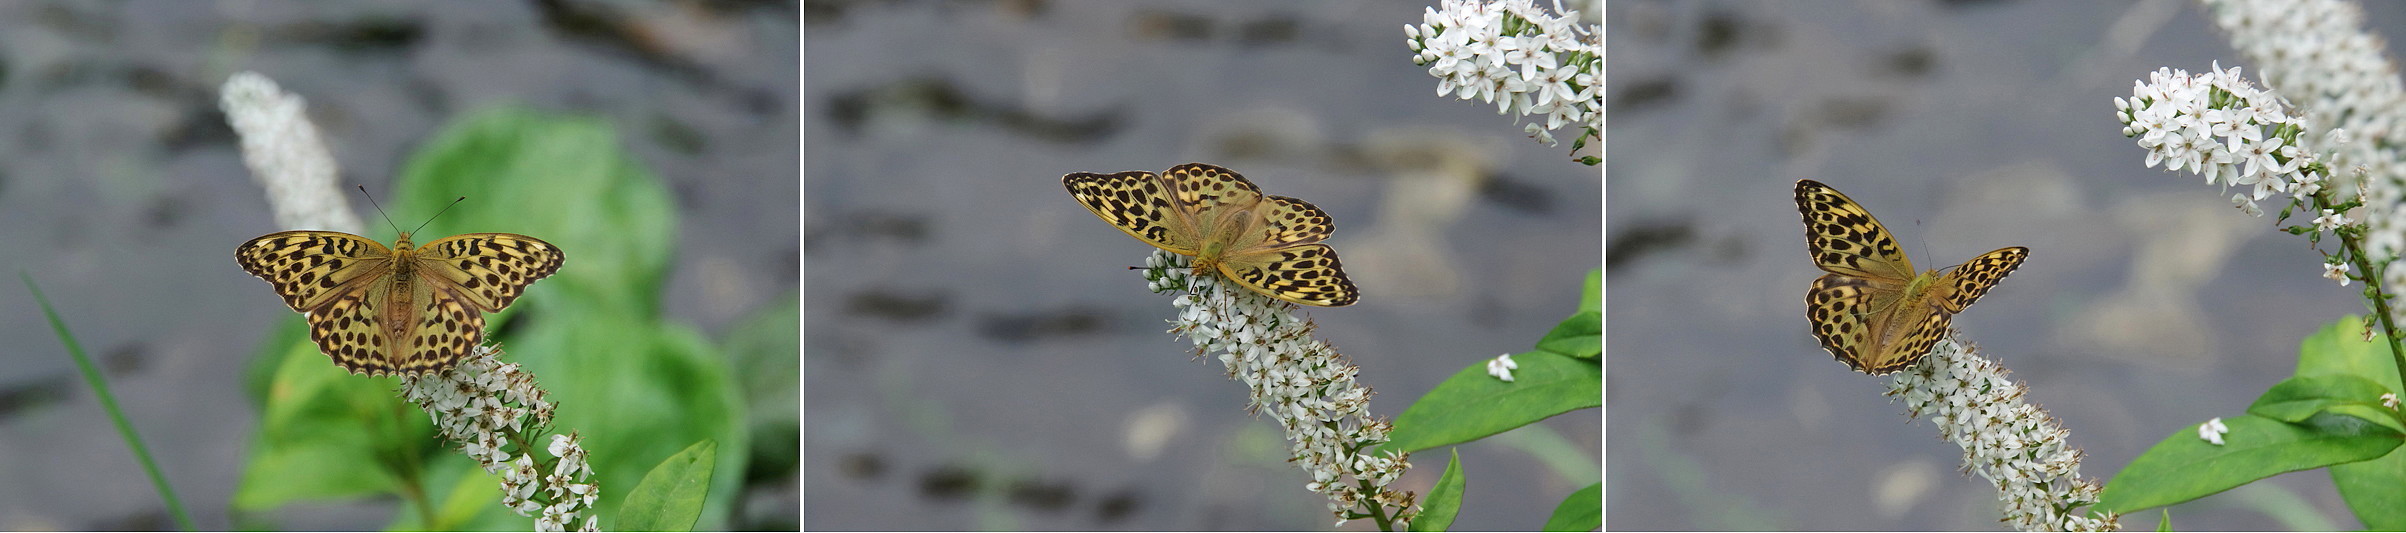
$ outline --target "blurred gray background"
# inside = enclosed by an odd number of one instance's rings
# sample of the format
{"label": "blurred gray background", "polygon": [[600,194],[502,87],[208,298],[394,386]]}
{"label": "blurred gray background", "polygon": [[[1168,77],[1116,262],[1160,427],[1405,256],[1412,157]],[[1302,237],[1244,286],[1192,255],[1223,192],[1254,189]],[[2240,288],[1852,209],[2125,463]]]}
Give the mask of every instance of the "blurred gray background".
{"label": "blurred gray background", "polygon": [[[1335,246],[1364,297],[1353,307],[1299,310],[1319,323],[1318,334],[1360,364],[1374,413],[1391,417],[1446,376],[1499,354],[1523,351],[1576,308],[1579,287],[1602,253],[1600,170],[1568,160],[1569,147],[1534,144],[1490,104],[1437,97],[1435,78],[1411,63],[1402,28],[1420,22],[1424,2],[1324,1],[807,2],[805,35],[805,479],[804,526],[813,529],[1325,530],[1332,522],[1303,472],[1289,463],[1276,422],[1245,413],[1245,388],[1164,328],[1176,310],[1132,271],[1153,248],[1113,229],[1071,200],[1059,181],[1063,173],[1163,169],[1193,160],[1229,166],[1272,194],[1305,198],[1336,218]],[[1457,530],[1535,529],[1568,492],[1597,480],[1601,413],[1591,408],[1459,448],[1470,482]],[[1416,455],[1400,486],[1425,494],[1447,456],[1441,448]]]}
{"label": "blurred gray background", "polygon": [[[2145,152],[2120,134],[2112,100],[2159,66],[2202,71],[2214,61],[2247,68],[2192,1],[2101,2],[1957,1],[1902,2],[1618,1],[1608,6],[1609,220],[1607,405],[1611,415],[1607,508],[1612,529],[2002,530],[1989,482],[1957,473],[1961,451],[1881,395],[1888,380],[1853,373],[1820,348],[1807,330],[1802,295],[1819,272],[1808,260],[1791,189],[1797,178],[1822,180],[1860,201],[1894,232],[1919,269],[1942,268],[2002,246],[2030,246],[2031,259],[1953,323],[2030,387],[2029,399],[2058,416],[2087,455],[2082,472],[2103,481],[2156,441],[2212,417],[2238,414],[2266,387],[2291,374],[2298,342],[2324,324],[2365,309],[2357,289],[2321,278],[2320,255],[2264,218],[2246,217],[2199,177],[2143,167]],[[2358,529],[2322,471],[2289,474],[2171,509],[2175,526],[2185,530]],[[2406,25],[2406,9],[2396,2],[2369,2],[2371,27],[2395,40]],[[2125,519],[2128,529],[2152,528],[2156,513]]]}
{"label": "blurred gray background", "polygon": [[[712,337],[797,289],[797,268],[798,6],[792,2],[549,2],[38,1],[0,3],[0,245],[8,273],[25,272],[38,282],[89,352],[104,365],[119,400],[202,529],[242,528],[226,511],[257,424],[240,375],[271,325],[300,319],[231,260],[235,245],[275,229],[263,191],[251,179],[217,105],[217,88],[232,72],[255,69],[301,97],[340,164],[340,181],[383,194],[402,163],[446,121],[475,109],[508,102],[608,119],[630,154],[670,184],[682,209],[678,253],[662,311]],[[0,458],[0,530],[172,529],[155,493],[21,284],[11,278],[0,299]],[[378,500],[289,507],[245,523],[292,529],[371,530],[385,525],[397,503]],[[772,463],[743,495],[748,515],[729,522],[736,527],[792,528],[799,497],[790,463]],[[362,201],[354,208],[373,225],[382,223]],[[421,220],[435,213],[392,213],[395,219]]]}

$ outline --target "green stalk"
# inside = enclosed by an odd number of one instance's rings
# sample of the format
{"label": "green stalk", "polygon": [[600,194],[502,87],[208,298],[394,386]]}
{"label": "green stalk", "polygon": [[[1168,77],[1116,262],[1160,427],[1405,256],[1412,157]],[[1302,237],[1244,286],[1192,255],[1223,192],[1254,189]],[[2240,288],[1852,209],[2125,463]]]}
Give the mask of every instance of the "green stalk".
{"label": "green stalk", "polygon": [[161,496],[171,516],[182,530],[195,530],[194,525],[133,426],[122,412],[109,388],[105,377],[91,361],[52,306],[27,274],[21,270],[20,278],[36,299],[55,332],[74,360],[107,413]]}

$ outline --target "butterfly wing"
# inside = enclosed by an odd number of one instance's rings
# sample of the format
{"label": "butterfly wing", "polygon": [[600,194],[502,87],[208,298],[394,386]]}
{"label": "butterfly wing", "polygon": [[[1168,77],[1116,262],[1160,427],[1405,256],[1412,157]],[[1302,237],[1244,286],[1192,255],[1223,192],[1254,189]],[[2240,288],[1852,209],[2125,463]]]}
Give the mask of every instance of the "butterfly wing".
{"label": "butterfly wing", "polygon": [[1940,277],[1933,289],[1940,291],[1934,303],[1949,313],[1960,312],[1976,301],[2000,280],[2020,265],[2027,257],[2028,249],[2024,247],[2007,247],[1986,253],[1955,267]]}
{"label": "butterfly wing", "polygon": [[1913,279],[1916,274],[1908,258],[1904,255],[1893,237],[1876,218],[1847,196],[1819,182],[1807,179],[1798,181],[1795,188],[1795,198],[1807,230],[1808,248],[1817,266],[1826,271],[1855,277],[1900,282]]}
{"label": "butterfly wing", "polygon": [[1334,234],[1333,218],[1317,207],[1305,201],[1285,196],[1267,196],[1262,204],[1260,232],[1261,242],[1244,247],[1248,249],[1272,249],[1320,242]]}
{"label": "butterfly wing", "polygon": [[1839,360],[1860,371],[1865,369],[1862,362],[1872,336],[1869,327],[1870,289],[1866,280],[1837,274],[1827,274],[1815,280],[1806,297],[1809,321],[1813,328],[1812,332],[1824,348]]}
{"label": "butterfly wing", "polygon": [[387,335],[377,328],[378,323],[366,290],[355,290],[338,295],[321,306],[306,313],[311,340],[339,366],[354,374],[363,373],[376,376],[399,373],[388,357]]}
{"label": "butterfly wing", "polygon": [[452,236],[432,241],[417,249],[413,257],[416,274],[438,292],[447,292],[462,302],[484,312],[497,312],[511,303],[533,282],[555,273],[564,262],[564,252],[554,245],[529,236],[506,233],[472,233]]}
{"label": "butterfly wing", "polygon": [[1312,244],[1254,253],[1232,255],[1218,266],[1223,274],[1243,287],[1280,300],[1303,305],[1334,307],[1350,305],[1358,301],[1359,292],[1345,274],[1333,249],[1323,244]]}
{"label": "butterfly wing", "polygon": [[1063,183],[1074,199],[1108,224],[1151,245],[1179,254],[1193,256],[1200,250],[1200,237],[1189,219],[1173,205],[1168,184],[1158,175],[1144,171],[1131,171],[1111,174],[1073,173],[1064,176]]}
{"label": "butterfly wing", "polygon": [[244,270],[270,283],[276,293],[295,311],[308,312],[324,307],[345,294],[390,272],[392,252],[380,243],[352,234],[328,231],[285,231],[258,237],[238,247],[235,259]]}
{"label": "butterfly wing", "polygon": [[485,324],[481,313],[455,291],[447,290],[421,283],[414,289],[421,306],[413,316],[415,325],[402,331],[405,338],[410,339],[403,349],[391,351],[391,364],[400,373],[412,375],[443,370],[465,357],[482,339]]}
{"label": "butterfly wing", "polygon": [[1162,177],[1179,212],[1191,217],[1190,224],[1207,243],[1216,238],[1227,249],[1234,249],[1245,244],[1236,241],[1249,235],[1214,235],[1213,231],[1246,230],[1247,224],[1226,224],[1234,217],[1260,216],[1252,212],[1263,200],[1264,196],[1255,185],[1235,172],[1219,166],[1201,163],[1189,163],[1171,167]]}

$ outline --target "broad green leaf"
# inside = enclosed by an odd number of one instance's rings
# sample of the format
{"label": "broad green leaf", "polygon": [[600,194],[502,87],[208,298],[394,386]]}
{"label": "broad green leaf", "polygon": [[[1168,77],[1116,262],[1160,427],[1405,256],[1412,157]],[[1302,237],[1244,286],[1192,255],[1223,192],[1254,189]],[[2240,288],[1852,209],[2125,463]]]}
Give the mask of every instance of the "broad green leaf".
{"label": "broad green leaf", "polygon": [[443,129],[401,171],[394,187],[393,218],[427,220],[460,196],[468,199],[427,223],[418,241],[472,231],[528,234],[560,247],[567,257],[558,274],[534,284],[512,308],[565,306],[600,307],[652,318],[674,246],[677,213],[666,184],[624,152],[614,129],[600,118],[549,113],[515,107],[502,107],[472,114]]}
{"label": "broad green leaf", "polygon": [[391,392],[397,385],[396,379],[353,376],[335,365],[313,345],[305,341],[284,346],[280,362],[269,383],[260,424],[232,503],[237,510],[264,510],[295,501],[354,498],[389,493],[399,477],[387,467],[403,462],[395,459],[425,453],[432,442],[433,428],[420,411]]}
{"label": "broad green leaf", "polygon": [[2376,335],[2368,342],[2361,336],[2364,326],[2362,319],[2355,316],[2348,316],[2314,333],[2301,342],[2298,366],[2294,375],[2300,377],[2337,375],[2354,376],[2374,381],[2388,391],[2400,391],[2399,377],[2395,364],[2395,360],[2389,352],[2386,337]]}
{"label": "broad green leaf", "polygon": [[1601,352],[1601,313],[1596,311],[1582,311],[1562,321],[1536,344],[1537,349],[1578,357],[1592,359],[1599,357]]}
{"label": "broad green leaf", "polygon": [[2199,438],[2194,426],[2181,428],[2136,458],[2104,486],[2097,509],[2126,513],[2189,501],[2278,474],[2376,458],[2398,447],[2402,436],[2394,430],[2350,417],[2322,414],[2301,425],[2250,415],[2223,419],[2230,431],[2222,436],[2226,444],[2218,446]]}
{"label": "broad green leaf", "polygon": [[1467,484],[1461,470],[1458,450],[1450,450],[1451,455],[1447,466],[1428,493],[1418,518],[1409,524],[1409,531],[1426,532],[1447,530],[1458,515],[1460,503]]}
{"label": "broad green leaf", "polygon": [[2393,452],[2374,460],[2335,465],[2330,469],[2334,485],[2352,512],[2369,531],[2406,531],[2406,453]]}
{"label": "broad green leaf", "polygon": [[618,516],[617,525],[622,531],[689,531],[700,514],[710,487],[716,452],[716,442],[703,440],[664,460],[656,466],[629,492]]}
{"label": "broad green leaf", "polygon": [[1519,368],[1513,372],[1516,381],[1507,383],[1488,375],[1484,358],[1454,374],[1395,417],[1391,440],[1379,450],[1413,451],[1469,441],[1509,430],[1564,412],[1602,405],[1599,360],[1577,358],[1549,352],[1533,351],[1512,356]]}
{"label": "broad green leaf", "polygon": [[[600,505],[605,530],[621,530],[612,523],[624,493],[659,461],[700,440],[714,440],[718,450],[712,493],[736,494],[750,449],[740,388],[724,357],[688,327],[627,319],[615,314],[563,310],[552,324],[530,326],[512,353],[541,353],[555,356],[525,361],[526,369],[541,377],[558,407],[558,431],[579,431],[604,491]],[[731,499],[709,500],[696,530],[722,530]]]}
{"label": "broad green leaf", "polygon": [[2248,413],[2285,422],[2301,422],[2316,414],[2337,406],[2353,404],[2377,405],[2381,395],[2388,392],[2377,381],[2350,375],[2316,375],[2292,377],[2272,386],[2248,408]]}
{"label": "broad green leaf", "polygon": [[1601,481],[1582,488],[1568,495],[1555,509],[1543,527],[1542,531],[1591,531],[1601,528]]}
{"label": "broad green leaf", "polygon": [[745,425],[752,436],[751,477],[772,476],[796,472],[801,455],[800,436],[799,381],[795,378],[800,372],[800,318],[797,293],[788,292],[741,321],[726,334],[722,343],[741,385],[749,419]]}
{"label": "broad green leaf", "polygon": [[[2390,352],[2386,337],[2378,335],[2368,341],[2361,336],[2365,326],[2361,317],[2348,316],[2326,327],[2301,342],[2297,376],[2326,375],[2354,376],[2374,381],[2390,391],[2406,391],[2399,383],[2395,360]],[[2368,529],[2389,531],[2406,530],[2406,453],[2393,452],[2377,459],[2333,466],[2330,470],[2334,485],[2352,512]]]}

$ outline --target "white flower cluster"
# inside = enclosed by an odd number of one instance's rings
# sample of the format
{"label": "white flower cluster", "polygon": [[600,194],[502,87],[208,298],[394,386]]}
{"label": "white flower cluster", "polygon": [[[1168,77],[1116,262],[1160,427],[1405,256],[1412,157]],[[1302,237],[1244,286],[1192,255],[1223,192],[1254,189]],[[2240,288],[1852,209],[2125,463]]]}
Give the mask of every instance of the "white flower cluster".
{"label": "white flower cluster", "polygon": [[278,226],[289,229],[322,229],[360,233],[361,220],[350,210],[336,184],[336,162],[305,113],[305,101],[299,96],[285,93],[272,80],[254,72],[245,71],[234,74],[221,87],[220,108],[239,137],[245,161],[254,179],[268,192]]}
{"label": "white flower cluster", "polygon": [[2297,143],[2305,127],[2304,120],[2289,113],[2287,105],[2270,93],[2255,88],[2235,67],[2223,71],[2217,63],[2213,69],[2196,75],[2164,67],[2150,74],[2149,81],[2134,82],[2134,95],[2131,99],[2115,98],[2118,118],[2125,124],[2122,132],[2148,151],[2147,167],[2163,164],[2167,171],[2186,171],[2204,176],[2208,184],[2253,186],[2253,192],[2233,195],[2234,204],[2252,215],[2261,216],[2263,210],[2255,203],[2277,192],[2309,197],[2322,189],[2325,176],[2316,171],[2316,156]]}
{"label": "white flower cluster", "polygon": [[499,349],[481,345],[446,371],[403,380],[403,397],[427,411],[443,439],[458,443],[461,452],[477,460],[486,472],[502,474],[503,504],[523,516],[536,516],[537,531],[565,531],[567,527],[577,527],[579,531],[598,531],[598,515],[589,513],[599,497],[598,485],[576,434],[553,435],[547,450],[554,459],[538,464],[533,449],[534,438],[550,428],[554,409],[531,375],[520,371],[519,364],[498,362]]}
{"label": "white flower cluster", "polygon": [[1407,44],[1415,53],[1414,64],[1428,66],[1430,74],[1440,79],[1437,95],[1453,94],[1460,99],[1478,98],[1498,105],[1498,113],[1544,117],[1525,126],[1524,130],[1541,143],[1557,144],[1550,131],[1569,126],[1581,126],[1580,137],[1600,135],[1602,59],[1601,31],[1578,23],[1578,12],[1563,10],[1558,1],[1551,12],[1537,6],[1533,0],[1444,0],[1440,7],[1427,8],[1422,25],[1406,25]]}
{"label": "white flower cluster", "polygon": [[1354,380],[1358,370],[1328,344],[1312,336],[1313,324],[1289,313],[1291,306],[1208,275],[1193,275],[1186,257],[1158,250],[1146,260],[1145,276],[1154,292],[1183,291],[1172,303],[1182,309],[1170,332],[1185,334],[1195,345],[1198,356],[1216,354],[1230,376],[1248,385],[1251,410],[1271,415],[1284,429],[1290,443],[1291,461],[1310,472],[1313,479],[1305,488],[1330,498],[1329,508],[1340,521],[1367,518],[1379,519],[1394,530],[1402,530],[1419,512],[1413,493],[1385,488],[1410,466],[1406,453],[1375,454],[1368,451],[1388,441],[1391,425],[1368,414],[1369,391]]}
{"label": "white flower cluster", "polygon": [[2383,39],[2363,30],[2364,14],[2358,5],[2341,0],[2201,0],[2218,26],[2225,30],[2234,48],[2255,65],[2264,84],[2281,92],[2310,122],[2350,132],[2361,141],[2322,147],[2314,137],[2305,138],[2308,150],[2323,154],[2335,169],[2363,165],[2373,169],[2374,175],[2392,180],[2406,179],[2406,157],[2395,143],[2406,142],[2406,121],[2397,114],[2406,107],[2406,90],[2395,66],[2386,59]]}
{"label": "white flower cluster", "polygon": [[1913,416],[1930,415],[1946,438],[1964,449],[1965,468],[1978,474],[1999,488],[2007,520],[2021,531],[2102,531],[2119,529],[2117,515],[2083,516],[2072,511],[2095,504],[2102,486],[2092,480],[2080,477],[2079,465],[2084,453],[2068,444],[2068,431],[2040,407],[2022,402],[2027,388],[2007,378],[2009,372],[1961,343],[1953,330],[1921,362],[1893,378],[1888,395],[1902,398]]}
{"label": "white flower cluster", "polygon": [[[2281,92],[2311,123],[2346,132],[2329,141],[2311,131],[2301,139],[2307,150],[2320,154],[2330,168],[2343,170],[2333,177],[2343,184],[2362,172],[2364,244],[2372,264],[2380,265],[2386,294],[2406,292],[2406,266],[2394,262],[2406,249],[2406,149],[2406,115],[2406,80],[2401,79],[2397,65],[2388,59],[2384,39],[2365,30],[2365,17],[2359,5],[2341,0],[2200,0],[2237,50],[2256,65],[2265,85]],[[2393,312],[2406,314],[2406,307]]]}

